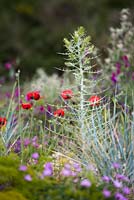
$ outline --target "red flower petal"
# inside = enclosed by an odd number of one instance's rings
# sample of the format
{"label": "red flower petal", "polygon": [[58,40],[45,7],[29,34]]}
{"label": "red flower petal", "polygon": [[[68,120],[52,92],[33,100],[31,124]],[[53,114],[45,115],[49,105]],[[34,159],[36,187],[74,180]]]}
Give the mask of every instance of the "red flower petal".
{"label": "red flower petal", "polygon": [[32,106],[32,104],[30,103],[22,103],[21,106],[22,104],[22,108],[27,110],[31,108]]}
{"label": "red flower petal", "polygon": [[64,100],[71,99],[73,95],[73,94],[72,90],[69,89],[67,90],[62,91],[61,96]]}
{"label": "red flower petal", "polygon": [[40,95],[39,92],[33,92],[33,99],[35,100],[39,100],[40,99]]}
{"label": "red flower petal", "polygon": [[7,119],[4,117],[0,117],[0,128],[3,126],[5,126],[7,122]]}
{"label": "red flower petal", "polygon": [[28,101],[31,100],[39,100],[40,99],[40,95],[38,91],[34,91],[32,92],[28,92],[26,96]]}
{"label": "red flower petal", "polygon": [[87,100],[91,103],[90,106],[99,106],[100,104],[100,100],[102,99],[98,96],[92,96]]}
{"label": "red flower petal", "polygon": [[29,93],[28,92],[26,96],[28,101],[32,99],[33,99],[33,94],[34,93],[30,92]]}
{"label": "red flower petal", "polygon": [[62,116],[63,118],[64,114],[65,114],[63,109],[59,109],[55,111],[54,114],[55,118],[57,116]]}

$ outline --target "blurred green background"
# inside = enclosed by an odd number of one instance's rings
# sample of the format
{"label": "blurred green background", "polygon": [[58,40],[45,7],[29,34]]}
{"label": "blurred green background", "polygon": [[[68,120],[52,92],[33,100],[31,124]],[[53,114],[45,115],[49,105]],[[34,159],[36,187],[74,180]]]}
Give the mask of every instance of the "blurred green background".
{"label": "blurred green background", "polygon": [[53,72],[57,72],[56,68],[62,67],[64,62],[64,58],[57,53],[64,52],[63,39],[64,37],[68,37],[69,33],[71,33],[79,26],[84,26],[92,38],[92,42],[99,47],[104,48],[107,42],[109,30],[109,26],[115,26],[119,24],[119,20],[120,12],[122,8],[129,8],[132,13],[134,9],[134,0],[48,0],[0,0],[0,58],[1,68],[3,63],[10,61],[19,60],[19,64],[16,64],[16,70],[20,67],[22,75],[27,77],[31,77],[37,68],[41,67],[45,69],[48,74],[52,74]]}

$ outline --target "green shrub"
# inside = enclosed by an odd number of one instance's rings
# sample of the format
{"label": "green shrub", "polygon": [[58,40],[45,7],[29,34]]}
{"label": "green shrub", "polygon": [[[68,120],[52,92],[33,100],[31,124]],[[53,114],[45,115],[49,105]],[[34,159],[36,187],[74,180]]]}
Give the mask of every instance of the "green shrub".
{"label": "green shrub", "polygon": [[16,191],[13,190],[11,191],[0,192],[0,199],[3,200],[10,200],[8,199],[15,200],[27,200],[23,195]]}
{"label": "green shrub", "polygon": [[58,200],[62,199],[67,200],[75,199],[79,200],[86,200],[90,199],[95,200],[103,200],[104,198],[102,194],[102,191],[98,189],[95,185],[96,184],[92,184],[90,188],[85,188],[81,186],[80,185],[80,180],[82,179],[79,179],[78,183],[74,183],[72,178],[66,178],[62,177],[59,179],[55,177],[46,177],[43,179],[39,179],[39,177],[35,177],[35,171],[30,171],[31,174],[33,174],[33,180],[30,182],[24,180],[24,176],[25,172],[21,172],[18,170],[19,166],[19,165],[18,161],[20,160],[13,155],[12,155],[4,157],[0,158],[0,199],[5,200],[10,200],[8,199],[17,200],[49,200],[51,199]]}

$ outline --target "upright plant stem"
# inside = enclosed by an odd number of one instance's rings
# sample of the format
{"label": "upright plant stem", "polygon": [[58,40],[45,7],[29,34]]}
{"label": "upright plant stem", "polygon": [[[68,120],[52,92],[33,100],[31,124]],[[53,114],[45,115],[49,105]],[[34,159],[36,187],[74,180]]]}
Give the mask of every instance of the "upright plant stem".
{"label": "upright plant stem", "polygon": [[[85,137],[84,122],[84,111],[83,113],[84,107],[84,93],[83,95],[84,89],[84,80],[83,67],[81,57],[80,51],[80,47],[78,44],[78,51],[79,59],[80,75],[80,133],[82,137],[82,141],[84,146],[85,141]],[[79,45],[79,42],[78,43]]]}

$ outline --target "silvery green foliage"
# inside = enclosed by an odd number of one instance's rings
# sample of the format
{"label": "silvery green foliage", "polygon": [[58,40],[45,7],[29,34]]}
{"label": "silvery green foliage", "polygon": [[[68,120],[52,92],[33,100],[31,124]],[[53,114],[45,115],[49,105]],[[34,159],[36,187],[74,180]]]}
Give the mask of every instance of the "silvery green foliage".
{"label": "silvery green foliage", "polygon": [[88,132],[86,125],[86,121],[90,119],[89,114],[89,109],[90,111],[89,104],[91,104],[87,101],[89,96],[93,94],[93,90],[96,85],[97,85],[97,81],[93,80],[92,76],[91,78],[91,73],[93,77],[93,67],[91,64],[92,57],[92,53],[94,48],[90,41],[91,40],[89,36],[86,36],[85,31],[83,27],[81,27],[76,31],[74,33],[70,42],[68,39],[64,39],[65,46],[67,50],[67,57],[68,55],[67,61],[64,63],[73,74],[75,78],[77,86],[78,92],[76,89],[77,101],[77,106],[74,108],[72,108],[74,111],[77,122],[78,130],[82,139],[84,145]]}
{"label": "silvery green foliage", "polygon": [[[117,172],[126,176],[130,178],[131,184],[132,184],[134,180],[134,115],[129,115],[127,109],[127,105],[125,102],[125,111],[117,114],[116,115],[117,111],[116,103],[115,103],[113,108],[113,112],[111,112],[110,108],[104,110],[104,119],[102,115],[103,114],[96,112],[97,116],[98,126],[99,127],[95,126],[95,118],[93,114],[92,117],[92,123],[90,123],[90,131],[92,136],[91,143],[87,144],[88,150],[86,154],[87,155],[87,159],[92,160],[95,164],[99,174],[102,175],[107,175],[111,177],[114,177],[115,173],[118,173]],[[111,167],[113,163],[119,163],[121,167],[117,170]],[[105,121],[104,120],[105,117]]]}
{"label": "silvery green foliage", "polygon": [[[18,139],[18,138],[22,139],[22,135],[23,135],[25,130],[27,129],[28,125],[29,124],[24,124],[26,125],[22,127],[23,120],[20,117],[20,106],[18,103],[20,102],[20,98],[19,97],[15,99],[14,98],[15,93],[15,89],[18,89],[19,92],[18,92],[20,95],[20,88],[18,88],[19,73],[16,74],[17,80],[14,85],[13,88],[11,96],[9,103],[9,104],[6,109],[5,107],[4,113],[7,120],[6,126],[1,129],[0,132],[0,155],[6,155],[10,152],[12,148],[15,144]],[[18,102],[15,101],[17,100]],[[18,96],[20,96],[19,94]]]}
{"label": "silvery green foliage", "polygon": [[[102,103],[102,98],[99,102],[99,106],[95,108],[96,107],[89,105],[92,103],[87,100],[93,95],[100,95],[97,89],[97,85],[100,80],[97,80],[93,78],[94,73],[94,64],[92,64],[94,60],[93,53],[94,47],[91,43],[91,37],[87,36],[83,27],[79,27],[74,33],[69,40],[65,38],[64,40],[66,51],[65,55],[67,56],[65,64],[67,66],[66,71],[72,73],[74,77],[75,81],[74,80],[75,84],[72,88],[68,88],[73,90],[73,95],[72,99],[64,102],[64,107],[66,108],[65,113],[65,117],[59,120],[55,120],[58,125],[61,125],[62,129],[62,133],[67,137],[67,134],[72,136],[70,142],[69,146],[66,148],[78,151],[79,156],[83,163],[83,164],[87,165],[88,161],[85,158],[85,154],[87,142],[91,145],[91,141],[92,135],[89,127],[92,120],[92,113],[96,112],[96,109],[100,114],[103,108]],[[95,117],[95,126],[97,126],[97,122]],[[80,153],[78,149],[80,149]]]}
{"label": "silvery green foliage", "polygon": [[[92,94],[93,96],[95,90],[94,87],[97,83],[97,81],[91,78],[93,70],[91,61],[93,58],[93,54],[94,48],[90,41],[90,37],[87,37],[83,28],[81,27],[76,31],[75,31],[70,40],[64,38],[65,46],[68,52],[65,54],[67,57],[66,62],[67,70],[73,73],[77,84],[72,88],[74,92],[74,97],[70,100],[64,102],[67,108],[66,113],[64,118],[56,119],[58,123],[62,126],[62,133],[64,137],[69,137],[67,134],[68,132],[73,134],[73,137],[70,137],[70,143],[65,141],[65,145],[61,148],[73,151],[75,159],[77,159],[81,162],[86,166],[93,165],[97,172],[99,176],[106,175],[114,177],[115,173],[115,169],[112,168],[112,163],[119,163],[121,166],[118,172],[127,176],[131,179],[131,184],[134,179],[134,147],[133,143],[134,139],[134,123],[133,115],[131,116],[128,115],[126,110],[127,104],[127,100],[125,100],[125,111],[121,110],[121,108],[119,113],[117,107],[118,104],[115,97],[113,101],[114,104],[111,110],[110,102],[104,105],[102,98],[99,106],[90,106],[88,99]],[[74,122],[71,127],[70,122]],[[73,105],[71,101],[76,102]]]}
{"label": "silvery green foliage", "polygon": [[1,147],[3,147],[3,149],[1,149],[0,155],[7,154],[9,149],[9,146],[16,141],[16,138],[18,138],[18,130],[17,117],[15,117],[15,113],[16,113],[15,111],[16,107],[12,102],[12,105],[10,104],[11,105],[9,110],[8,108],[8,112],[7,116],[8,120],[6,125],[7,126],[3,128],[5,129],[1,129],[0,131],[0,135],[1,143],[2,141]]}

